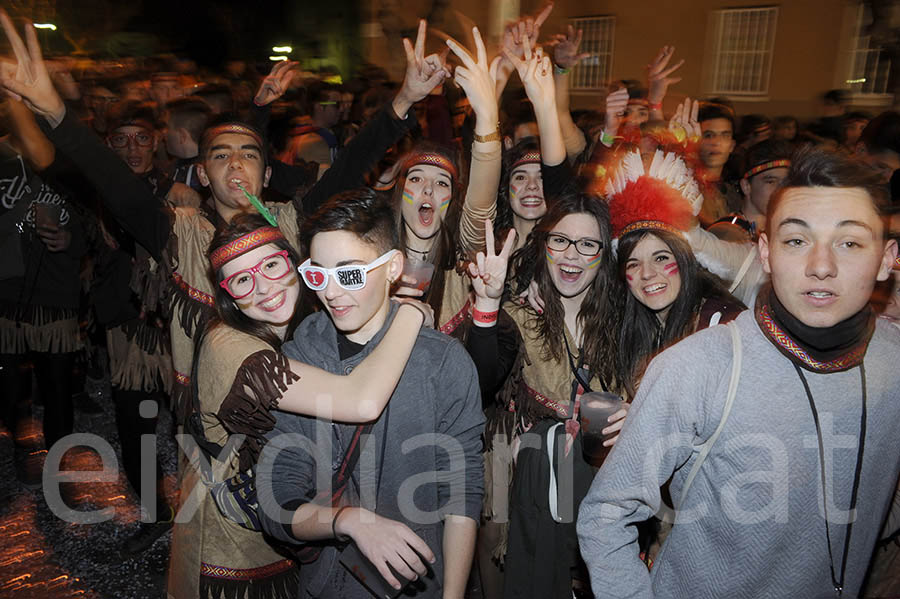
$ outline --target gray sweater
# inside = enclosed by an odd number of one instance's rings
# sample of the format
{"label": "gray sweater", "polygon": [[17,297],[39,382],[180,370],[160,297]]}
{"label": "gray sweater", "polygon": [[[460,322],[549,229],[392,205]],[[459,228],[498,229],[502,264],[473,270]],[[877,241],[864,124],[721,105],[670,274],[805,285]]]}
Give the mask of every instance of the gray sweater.
{"label": "gray sweater", "polygon": [[[763,335],[749,310],[736,319],[742,338],[743,359],[737,396],[726,425],[691,487],[676,524],[664,543],[651,573],[638,558],[637,532],[633,524],[656,514],[661,504],[659,487],[672,476],[671,495],[678,505],[683,484],[697,455],[697,446],[710,437],[720,421],[729,383],[733,353],[728,329],[720,325],[694,334],[658,356],[648,368],[621,435],[581,505],[577,527],[582,554],[590,569],[592,588],[597,597],[686,598],[813,598],[834,596],[825,531],[817,437],[809,403],[794,367]],[[865,358],[867,385],[868,427],[855,522],[847,559],[844,598],[857,596],[900,472],[900,439],[896,433],[900,415],[900,331],[879,320]],[[829,515],[836,572],[842,555],[856,458],[861,409],[860,368],[823,375],[805,371],[818,410],[824,438],[829,494]]]}
{"label": "gray sweater", "polygon": [[[482,432],[484,423],[476,368],[460,342],[436,331],[422,329],[405,370],[389,403],[388,431],[384,431],[384,412],[372,430],[372,443],[364,445],[356,471],[342,499],[342,505],[361,505],[381,515],[405,523],[428,544],[437,558],[431,578],[426,580],[415,597],[440,596],[443,575],[442,536],[444,514],[463,515],[479,521],[483,491]],[[290,512],[314,497],[322,485],[330,483],[333,472],[340,464],[356,426],[333,424],[276,410],[276,424],[258,464],[259,503],[264,532],[286,543],[302,544],[290,534]],[[306,318],[282,350],[289,357],[335,373],[350,373],[380,342],[397,309],[395,304],[385,325],[360,353],[343,361],[339,357],[336,330],[325,311]],[[317,561],[301,566],[300,597],[368,598],[372,597],[338,562],[338,553],[333,543],[327,543]],[[380,485],[377,479],[382,443],[386,442]],[[316,448],[308,451],[300,445],[309,442]],[[287,508],[279,518],[279,507]],[[377,486],[377,500],[372,501]]]}

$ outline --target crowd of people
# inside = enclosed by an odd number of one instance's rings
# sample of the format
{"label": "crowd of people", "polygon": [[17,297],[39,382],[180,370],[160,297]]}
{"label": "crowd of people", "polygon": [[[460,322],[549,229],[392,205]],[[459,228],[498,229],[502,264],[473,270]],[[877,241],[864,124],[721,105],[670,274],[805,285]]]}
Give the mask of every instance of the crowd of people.
{"label": "crowd of people", "polygon": [[[4,385],[3,422],[12,431],[34,374],[44,407],[43,436],[48,450],[73,432],[73,395],[84,383],[75,373],[109,371],[124,473],[143,510],[141,528],[121,549],[136,556],[172,529],[167,588],[169,597],[766,597],[885,596],[899,592],[891,564],[900,563],[900,448],[895,437],[900,415],[900,216],[900,113],[850,113],[840,90],[823,94],[821,118],[803,125],[794,117],[737,116],[728,98],[683,99],[668,116],[663,104],[684,63],[665,45],[648,65],[647,80],[612,81],[603,107],[573,112],[569,99],[569,73],[583,58],[580,32],[570,27],[540,42],[550,7],[507,26],[498,55],[490,56],[477,27],[470,48],[451,38],[444,53],[426,54],[427,24],[421,20],[415,40],[403,40],[408,70],[399,85],[375,70],[341,84],[301,75],[287,60],[259,78],[243,63],[230,63],[227,75],[200,73],[190,62],[161,59],[116,70],[43,59],[34,29],[0,16],[14,55],[2,63],[2,290],[0,294],[0,376]],[[156,433],[158,406],[168,406],[182,435],[177,497],[166,494],[158,464],[146,463],[141,437]],[[16,453],[22,483],[38,487],[45,451]]]}

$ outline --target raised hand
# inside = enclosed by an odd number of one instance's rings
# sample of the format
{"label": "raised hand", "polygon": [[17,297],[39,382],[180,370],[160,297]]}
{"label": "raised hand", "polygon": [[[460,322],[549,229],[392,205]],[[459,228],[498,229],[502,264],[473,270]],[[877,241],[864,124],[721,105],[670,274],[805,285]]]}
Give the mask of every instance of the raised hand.
{"label": "raised hand", "polygon": [[621,88],[607,95],[606,102],[606,120],[604,126],[604,132],[612,137],[616,135],[623,120],[629,97],[627,88]]}
{"label": "raised hand", "polygon": [[503,51],[505,56],[516,68],[528,96],[534,106],[536,112],[540,110],[552,107],[555,112],[555,86],[552,74],[552,64],[549,57],[544,55],[542,48],[538,47],[532,52],[529,40],[526,38],[523,46],[525,51],[525,60],[521,59],[504,47]]}
{"label": "raised hand", "polygon": [[511,228],[500,252],[496,253],[492,221],[485,218],[485,235],[486,243],[485,252],[478,252],[475,262],[469,264],[468,273],[471,278],[477,301],[486,300],[498,306],[503,293],[510,254],[514,248],[516,232]]}
{"label": "raised hand", "polygon": [[648,74],[648,101],[650,105],[657,105],[662,102],[667,92],[669,85],[677,83],[681,81],[681,77],[672,77],[670,76],[686,62],[682,59],[677,63],[670,67],[668,65],[674,54],[675,49],[674,46],[664,46],[658,53],[652,62],[647,66]]}
{"label": "raised hand", "polygon": [[446,39],[447,46],[464,64],[455,69],[454,79],[463,89],[477,118],[476,127],[480,122],[484,127],[484,133],[491,133],[495,128],[498,121],[498,111],[496,93],[497,75],[500,64],[497,60],[489,63],[484,43],[477,27],[473,27],[472,32],[475,43],[477,60],[473,58],[468,51],[451,38]]}
{"label": "raised hand", "polygon": [[525,42],[527,41],[531,48],[535,48],[538,44],[538,40],[541,26],[549,16],[553,8],[553,3],[551,2],[535,17],[528,16],[507,25],[504,34],[504,48],[521,58],[525,58]]}
{"label": "raised hand", "polygon": [[404,118],[412,105],[426,97],[437,86],[450,76],[440,56],[433,54],[426,57],[424,51],[427,25],[425,20],[420,19],[415,46],[404,37],[403,42],[407,60],[407,69],[403,84],[392,104],[397,115]]}
{"label": "raised hand", "polygon": [[296,72],[295,69],[298,63],[290,61],[281,61],[275,63],[270,72],[262,81],[253,101],[257,106],[264,106],[269,104],[280,98],[287,90]]}
{"label": "raised hand", "polygon": [[568,25],[566,34],[558,34],[554,35],[552,43],[553,49],[553,60],[554,64],[563,69],[570,69],[582,60],[591,56],[591,53],[579,53],[578,50],[583,36],[583,32],[580,28],[576,33],[572,25]]}
{"label": "raised hand", "polygon": [[54,87],[44,61],[34,28],[29,22],[25,27],[26,45],[18,34],[8,14],[0,9],[0,23],[13,49],[16,60],[15,64],[4,61],[0,70],[0,84],[7,93],[17,100],[21,100],[34,112],[44,117],[54,127],[60,123],[65,115],[65,104]]}
{"label": "raised hand", "polygon": [[683,102],[679,104],[669,123],[669,129],[674,132],[677,136],[684,135],[679,139],[699,139],[701,135],[702,131],[698,121],[698,114],[700,102],[696,100],[692,101],[687,97]]}

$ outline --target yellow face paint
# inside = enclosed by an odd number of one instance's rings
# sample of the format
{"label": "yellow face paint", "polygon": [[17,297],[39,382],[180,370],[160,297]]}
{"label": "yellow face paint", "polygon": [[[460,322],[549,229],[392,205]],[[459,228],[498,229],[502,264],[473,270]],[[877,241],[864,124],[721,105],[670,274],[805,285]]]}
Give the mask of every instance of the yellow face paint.
{"label": "yellow face paint", "polygon": [[450,196],[449,196],[444,200],[443,200],[441,204],[440,209],[441,212],[445,211],[448,207],[450,203]]}
{"label": "yellow face paint", "polygon": [[588,262],[587,267],[588,269],[592,269],[596,267],[600,264],[602,257],[602,253],[603,252],[599,253],[592,259]]}
{"label": "yellow face paint", "polygon": [[555,261],[553,255],[549,249],[550,248],[545,248],[545,252],[547,260],[551,263],[555,263]]}
{"label": "yellow face paint", "polygon": [[404,200],[405,201],[409,204],[412,205],[414,204],[414,199],[411,193],[404,189],[402,196]]}

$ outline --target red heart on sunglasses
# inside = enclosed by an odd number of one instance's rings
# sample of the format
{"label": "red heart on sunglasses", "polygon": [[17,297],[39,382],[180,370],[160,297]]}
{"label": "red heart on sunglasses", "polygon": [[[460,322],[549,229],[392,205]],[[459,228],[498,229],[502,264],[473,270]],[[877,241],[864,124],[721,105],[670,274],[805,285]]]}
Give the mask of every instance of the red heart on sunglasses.
{"label": "red heart on sunglasses", "polygon": [[306,271],[305,275],[308,282],[313,286],[317,287],[322,285],[325,281],[325,277],[323,273],[318,271]]}

